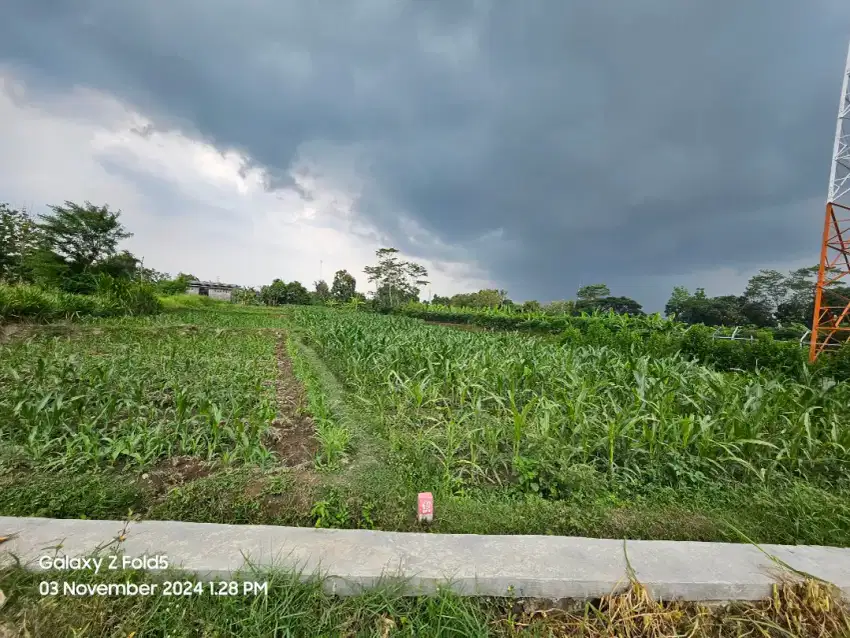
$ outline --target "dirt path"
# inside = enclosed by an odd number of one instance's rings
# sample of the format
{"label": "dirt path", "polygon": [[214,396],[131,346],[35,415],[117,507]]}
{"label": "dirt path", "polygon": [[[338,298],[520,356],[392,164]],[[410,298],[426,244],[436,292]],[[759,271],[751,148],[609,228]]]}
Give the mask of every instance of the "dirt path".
{"label": "dirt path", "polygon": [[[278,338],[275,350],[277,367],[277,375],[273,382],[275,388],[277,413],[266,435],[265,445],[277,453],[283,466],[297,469],[300,483],[314,484],[313,461],[319,448],[312,419],[306,411],[306,398],[303,386],[294,374],[291,361],[286,350],[286,335],[277,330]],[[216,473],[218,467],[216,463],[209,463],[193,457],[184,456],[166,459],[142,475],[143,482],[161,496],[173,488]],[[262,479],[253,483],[248,491],[260,492],[266,483]]]}
{"label": "dirt path", "polygon": [[294,374],[291,361],[286,350],[286,336],[281,333],[276,346],[276,355],[278,372],[276,382],[277,416],[273,422],[269,434],[269,446],[277,452],[286,465],[293,466],[311,464],[319,448],[315,435],[315,429],[312,419],[307,413],[304,387]]}

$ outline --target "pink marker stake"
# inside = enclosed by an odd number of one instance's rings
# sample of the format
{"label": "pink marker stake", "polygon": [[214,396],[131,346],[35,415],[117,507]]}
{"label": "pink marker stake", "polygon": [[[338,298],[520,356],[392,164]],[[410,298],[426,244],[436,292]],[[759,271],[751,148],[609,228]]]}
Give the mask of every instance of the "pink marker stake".
{"label": "pink marker stake", "polygon": [[426,492],[418,494],[418,520],[421,522],[432,522],[434,509],[433,506],[433,495],[429,492]]}

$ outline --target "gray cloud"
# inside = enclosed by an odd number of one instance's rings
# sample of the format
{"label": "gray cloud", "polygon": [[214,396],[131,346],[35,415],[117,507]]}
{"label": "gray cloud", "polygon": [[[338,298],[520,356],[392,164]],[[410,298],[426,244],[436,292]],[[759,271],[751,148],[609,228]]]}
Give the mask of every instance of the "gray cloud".
{"label": "gray cloud", "polygon": [[[405,214],[443,243],[460,247],[517,298],[563,298],[583,283],[606,280],[616,293],[629,294],[626,283],[717,268],[754,269],[768,263],[816,260],[820,209],[812,204],[825,190],[840,78],[850,27],[850,4],[833,0],[726,0],[537,2],[385,0],[316,3],[275,1],[173,0],[166,5],[141,0],[56,2],[44,0],[6,0],[0,32],[0,58],[22,69],[34,86],[53,91],[80,84],[111,92],[152,116],[157,129],[174,127],[224,148],[238,148],[269,171],[269,189],[292,184],[288,172],[300,149],[316,141],[356,149],[367,174],[358,211],[405,248],[431,258],[423,244],[407,239],[398,215]],[[639,297],[650,308],[662,304],[670,290],[655,289]],[[500,229],[507,245],[475,239]]]}

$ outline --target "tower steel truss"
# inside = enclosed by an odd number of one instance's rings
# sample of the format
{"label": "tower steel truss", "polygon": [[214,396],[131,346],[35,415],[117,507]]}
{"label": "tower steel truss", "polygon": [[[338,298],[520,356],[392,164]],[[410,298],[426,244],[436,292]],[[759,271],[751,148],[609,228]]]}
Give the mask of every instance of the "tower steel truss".
{"label": "tower steel truss", "polygon": [[850,298],[831,287],[838,282],[850,284],[850,48],[848,54],[843,79],[829,183],[818,277],[816,288],[813,321],[810,342],[810,360],[815,361],[820,354],[829,349],[839,347],[842,343],[850,341]]}

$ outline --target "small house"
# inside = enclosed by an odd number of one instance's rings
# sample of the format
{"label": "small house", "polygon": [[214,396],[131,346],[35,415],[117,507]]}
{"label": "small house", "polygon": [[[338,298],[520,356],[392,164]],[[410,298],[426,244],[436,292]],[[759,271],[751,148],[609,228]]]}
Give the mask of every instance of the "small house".
{"label": "small house", "polygon": [[186,294],[195,294],[209,297],[215,299],[227,301],[232,301],[232,295],[237,286],[217,282],[201,281],[189,281]]}

